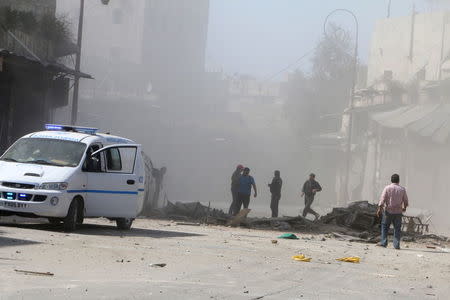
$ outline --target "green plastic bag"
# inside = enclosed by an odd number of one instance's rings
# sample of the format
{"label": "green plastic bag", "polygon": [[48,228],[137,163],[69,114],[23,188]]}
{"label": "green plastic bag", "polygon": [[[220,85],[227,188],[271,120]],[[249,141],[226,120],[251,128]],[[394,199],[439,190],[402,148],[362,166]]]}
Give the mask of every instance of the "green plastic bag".
{"label": "green plastic bag", "polygon": [[299,239],[295,234],[291,233],[285,233],[287,234],[283,234],[277,238],[288,239]]}

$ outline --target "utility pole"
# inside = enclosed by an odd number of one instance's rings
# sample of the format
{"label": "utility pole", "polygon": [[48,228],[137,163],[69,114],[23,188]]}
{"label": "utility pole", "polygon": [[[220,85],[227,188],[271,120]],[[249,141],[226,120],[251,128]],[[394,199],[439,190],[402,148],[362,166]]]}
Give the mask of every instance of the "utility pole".
{"label": "utility pole", "polygon": [[392,0],[389,0],[388,5],[387,14],[387,18],[390,18],[391,10],[391,6]]}
{"label": "utility pole", "polygon": [[79,73],[80,73],[82,42],[83,29],[84,11],[84,6],[85,0],[80,0],[80,9],[78,26],[77,47],[77,53],[75,67],[76,72],[75,77],[73,97],[72,103],[71,120],[71,125],[75,125],[77,121],[78,108],[79,88],[79,84],[80,78]]}
{"label": "utility pole", "polygon": [[329,19],[332,14],[339,12],[344,12],[349,14],[353,17],[355,25],[355,44],[353,60],[353,71],[351,91],[350,98],[350,102],[348,110],[348,117],[347,140],[345,153],[346,157],[344,173],[344,179],[341,188],[340,201],[349,201],[349,185],[351,169],[352,146],[353,124],[353,113],[356,84],[357,79],[358,59],[359,30],[359,24],[358,20],[356,16],[351,10],[345,9],[336,9],[327,15],[324,22],[324,34],[327,35],[326,31],[326,27]]}

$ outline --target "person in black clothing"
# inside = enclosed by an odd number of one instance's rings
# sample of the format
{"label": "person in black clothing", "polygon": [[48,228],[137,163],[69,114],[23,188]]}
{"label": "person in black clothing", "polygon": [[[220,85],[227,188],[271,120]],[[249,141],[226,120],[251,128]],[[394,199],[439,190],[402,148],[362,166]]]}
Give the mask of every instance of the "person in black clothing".
{"label": "person in black clothing", "polygon": [[242,165],[238,165],[233,173],[231,177],[231,186],[232,202],[230,206],[228,214],[233,215],[238,212],[234,211],[237,205],[238,201],[239,184],[239,180],[242,175],[242,173],[244,168]]}
{"label": "person in black clothing", "polygon": [[312,209],[311,206],[314,200],[316,193],[322,191],[322,187],[320,185],[315,179],[315,174],[311,173],[309,179],[304,183],[301,196],[306,198],[305,199],[305,207],[303,211],[303,217],[306,217],[308,213],[310,213],[314,215],[316,221],[319,217],[319,214]]}
{"label": "person in black clothing", "polygon": [[270,189],[271,195],[271,202],[270,207],[272,211],[272,217],[278,217],[278,210],[279,202],[281,198],[282,180],[280,176],[280,171],[276,170],[274,173],[274,177],[271,183],[269,184],[268,185]]}

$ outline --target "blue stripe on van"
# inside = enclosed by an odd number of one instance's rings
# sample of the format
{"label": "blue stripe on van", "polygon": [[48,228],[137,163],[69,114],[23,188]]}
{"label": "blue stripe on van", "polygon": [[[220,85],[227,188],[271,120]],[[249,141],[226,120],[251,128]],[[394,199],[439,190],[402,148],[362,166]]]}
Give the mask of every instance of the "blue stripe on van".
{"label": "blue stripe on van", "polygon": [[130,194],[135,195],[139,193],[136,191],[117,191],[99,190],[67,190],[68,193],[95,193],[114,194]]}
{"label": "blue stripe on van", "polygon": [[144,189],[138,189],[138,192],[142,192],[146,190]]}

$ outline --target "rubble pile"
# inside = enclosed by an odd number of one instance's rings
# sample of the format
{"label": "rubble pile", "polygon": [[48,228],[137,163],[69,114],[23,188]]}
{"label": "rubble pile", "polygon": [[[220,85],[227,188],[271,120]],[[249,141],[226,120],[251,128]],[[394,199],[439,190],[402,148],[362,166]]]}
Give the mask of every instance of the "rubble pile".
{"label": "rubble pile", "polygon": [[320,221],[325,224],[331,224],[346,227],[359,231],[378,232],[381,219],[376,216],[377,205],[371,204],[367,201],[358,201],[350,204],[345,208],[341,207],[335,208],[328,214],[322,217]]}
{"label": "rubble pile", "polygon": [[153,211],[152,216],[167,218],[175,220],[196,221],[200,221],[204,222],[207,219],[214,219],[223,220],[225,223],[230,217],[226,213],[221,210],[208,207],[203,205],[199,202],[193,202],[187,203],[179,202],[173,203],[168,201],[166,206],[162,208]]}
{"label": "rubble pile", "polygon": [[315,223],[301,216],[295,217],[289,217],[267,218],[248,218],[241,224],[250,228],[261,229],[265,229],[285,231],[290,230],[309,230],[315,227]]}
{"label": "rubble pile", "polygon": [[251,218],[244,216],[232,216],[219,209],[216,209],[203,205],[199,202],[193,202],[187,203],[179,202],[173,203],[168,201],[166,206],[162,208],[153,211],[152,216],[155,217],[166,218],[170,219],[203,223],[214,225],[230,225],[235,226],[234,223],[238,226],[243,226],[249,228],[261,229],[278,230],[284,231],[289,230],[304,230],[313,228],[314,223],[301,216],[293,217],[265,218]]}

